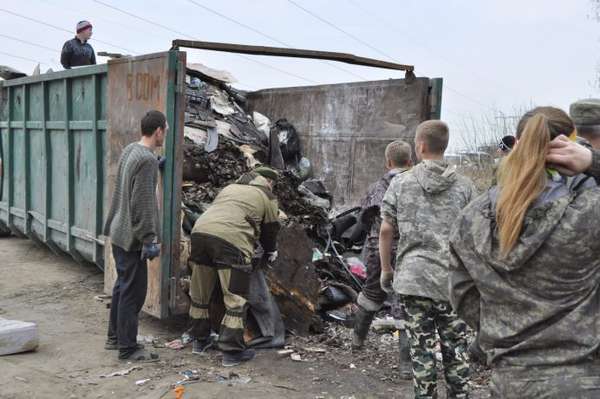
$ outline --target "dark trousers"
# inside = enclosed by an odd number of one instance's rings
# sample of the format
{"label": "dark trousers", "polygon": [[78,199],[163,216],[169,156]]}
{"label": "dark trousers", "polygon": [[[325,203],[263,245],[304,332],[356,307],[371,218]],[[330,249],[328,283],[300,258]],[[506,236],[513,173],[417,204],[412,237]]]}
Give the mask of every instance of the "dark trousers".
{"label": "dark trousers", "polygon": [[374,303],[378,304],[381,306],[387,298],[387,294],[382,289],[380,284],[381,268],[380,257],[378,249],[368,248],[366,259],[367,277],[362,290],[362,294],[368,299]]}
{"label": "dark trousers", "polygon": [[117,339],[119,350],[119,357],[127,357],[136,350],[138,327],[138,315],[145,301],[147,289],[147,266],[146,261],[141,261],[141,251],[126,251],[119,247],[112,244],[113,255],[115,262],[117,276],[112,295],[108,333],[108,338],[112,340]]}

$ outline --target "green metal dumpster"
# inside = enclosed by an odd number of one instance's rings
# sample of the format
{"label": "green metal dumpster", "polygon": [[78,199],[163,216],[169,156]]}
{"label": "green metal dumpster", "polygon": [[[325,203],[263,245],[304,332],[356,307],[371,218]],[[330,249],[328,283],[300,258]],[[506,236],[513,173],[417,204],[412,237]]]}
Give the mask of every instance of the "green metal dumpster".
{"label": "green metal dumpster", "polygon": [[149,290],[145,311],[161,319],[169,315],[169,291],[174,283],[169,277],[179,255],[181,165],[176,160],[181,159],[181,142],[183,138],[183,98],[181,89],[185,78],[185,52],[170,51],[131,58],[113,60],[106,64],[0,82],[0,148],[3,170],[0,191],[0,220],[15,234],[28,237],[47,245],[56,252],[66,252],[79,261],[92,262],[105,270],[107,290],[113,285],[115,275],[108,238],[102,235],[103,224],[112,192],[118,160],[124,146],[139,139],[139,123],[144,113],[150,109],[158,109],[166,114],[170,130],[165,143],[164,154],[168,159],[159,189],[163,231],[162,256],[149,265]]}
{"label": "green metal dumpster", "polygon": [[[188,311],[188,299],[178,282],[181,276],[181,199],[185,101],[186,52],[172,51],[112,60],[106,64],[0,82],[0,223],[4,224],[15,234],[38,241],[58,253],[64,252],[81,262],[93,262],[105,271],[105,292],[110,293],[116,277],[109,239],[102,234],[104,220],[110,203],[119,156],[126,145],[139,139],[140,119],[148,109],[158,109],[165,113],[170,127],[163,152],[168,159],[159,186],[163,239],[160,258],[149,263],[148,293],[143,310],[159,319]],[[336,180],[343,181],[339,196],[351,204],[381,172],[379,159],[387,141],[400,137],[411,140],[417,125],[422,120],[439,117],[441,105],[441,79],[418,78],[413,84],[402,79],[386,81],[265,90],[247,94],[249,108],[275,118],[285,117],[298,128],[303,141],[303,152],[313,158],[318,169],[331,183],[330,190],[336,191]],[[334,171],[342,170],[342,177],[337,179]],[[367,115],[369,123],[359,123]],[[337,165],[334,170],[327,169],[329,164]]]}

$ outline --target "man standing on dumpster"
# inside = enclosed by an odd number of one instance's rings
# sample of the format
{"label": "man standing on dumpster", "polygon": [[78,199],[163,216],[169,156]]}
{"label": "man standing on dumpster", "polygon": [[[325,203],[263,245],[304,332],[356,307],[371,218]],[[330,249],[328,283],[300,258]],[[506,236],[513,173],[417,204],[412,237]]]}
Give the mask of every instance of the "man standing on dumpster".
{"label": "man standing on dumpster", "polygon": [[264,260],[271,264],[277,257],[277,237],[280,227],[278,217],[279,211],[276,198],[271,191],[279,175],[275,170],[265,167],[258,167],[222,190],[207,210],[197,219],[191,234],[191,245],[190,264],[192,271],[190,290],[191,304],[189,313],[191,320],[190,334],[193,338],[193,353],[200,354],[213,345],[211,337],[211,324],[209,306],[215,298],[216,291],[221,295],[226,311],[221,323],[218,346],[223,353],[223,366],[230,367],[252,359],[255,351],[247,348],[244,338],[244,330],[246,325],[247,297],[249,286],[249,275],[253,267],[251,263],[256,244],[260,243],[264,252]]}
{"label": "man standing on dumpster", "polygon": [[[408,170],[412,164],[411,155],[412,151],[409,144],[401,140],[396,140],[388,145],[385,150],[385,166],[387,171],[382,178],[371,186],[361,204],[362,208],[357,225],[368,231],[365,243],[366,250],[365,261],[367,272],[367,278],[364,286],[356,301],[358,310],[355,315],[354,330],[352,344],[354,350],[362,349],[372,322],[376,314],[382,307],[387,295],[382,289],[380,283],[381,267],[379,249],[379,232],[381,224],[380,210],[385,193],[394,177]],[[405,332],[401,330],[400,343],[400,367],[402,378],[408,378],[412,377],[410,354]],[[394,255],[397,244],[397,239],[392,243]]]}
{"label": "man standing on dumpster", "polygon": [[117,275],[116,281],[113,289],[106,349],[119,351],[118,358],[122,360],[135,361],[145,361],[158,358],[158,355],[145,351],[143,345],[137,344],[138,317],[145,300],[147,288],[147,261],[159,256],[160,225],[156,192],[159,167],[159,161],[154,151],[163,144],[168,127],[164,114],[155,110],[146,113],[141,122],[141,140],[125,147],[119,161],[113,197],[104,230],[104,234],[110,237]]}
{"label": "man standing on dumpster", "polygon": [[64,43],[61,54],[61,63],[65,69],[70,69],[73,67],[91,65],[96,65],[96,60],[95,53],[92,47],[88,42],[92,35],[92,24],[88,21],[83,21],[77,22],[76,29],[76,36]]}

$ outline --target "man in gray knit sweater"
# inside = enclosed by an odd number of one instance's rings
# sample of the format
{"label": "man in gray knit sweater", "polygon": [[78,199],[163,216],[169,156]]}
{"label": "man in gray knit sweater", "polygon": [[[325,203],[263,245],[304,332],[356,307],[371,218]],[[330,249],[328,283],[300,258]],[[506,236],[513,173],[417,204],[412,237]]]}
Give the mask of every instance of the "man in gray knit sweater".
{"label": "man in gray knit sweater", "polygon": [[110,236],[117,277],[113,290],[107,341],[105,348],[111,350],[119,350],[118,359],[140,361],[155,359],[159,356],[144,351],[143,345],[137,344],[138,317],[145,300],[147,288],[147,261],[156,258],[160,252],[160,229],[156,191],[159,166],[159,161],[154,153],[155,148],[162,146],[167,130],[166,117],[160,111],[149,111],[141,121],[141,140],[128,145],[124,150],[119,161],[115,188],[104,231],[105,235]]}

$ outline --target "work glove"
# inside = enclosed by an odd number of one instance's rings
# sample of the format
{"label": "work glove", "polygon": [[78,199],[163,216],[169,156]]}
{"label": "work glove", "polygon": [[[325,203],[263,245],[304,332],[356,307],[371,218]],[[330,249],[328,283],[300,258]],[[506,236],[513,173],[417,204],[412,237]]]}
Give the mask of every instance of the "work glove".
{"label": "work glove", "polygon": [[141,253],[141,260],[145,261],[146,260],[151,260],[159,256],[160,252],[160,247],[155,243],[153,242],[148,244],[144,244]]}
{"label": "work glove", "polygon": [[394,272],[392,271],[386,272],[382,270],[380,277],[380,284],[383,291],[390,295],[394,294],[394,291],[392,287],[393,279]]}
{"label": "work glove", "polygon": [[159,170],[164,171],[165,166],[166,162],[166,157],[162,156],[159,156],[158,159],[158,164]]}
{"label": "work glove", "polygon": [[278,251],[276,250],[277,251],[269,252],[267,254],[267,260],[269,264],[271,264],[275,262],[278,257]]}

